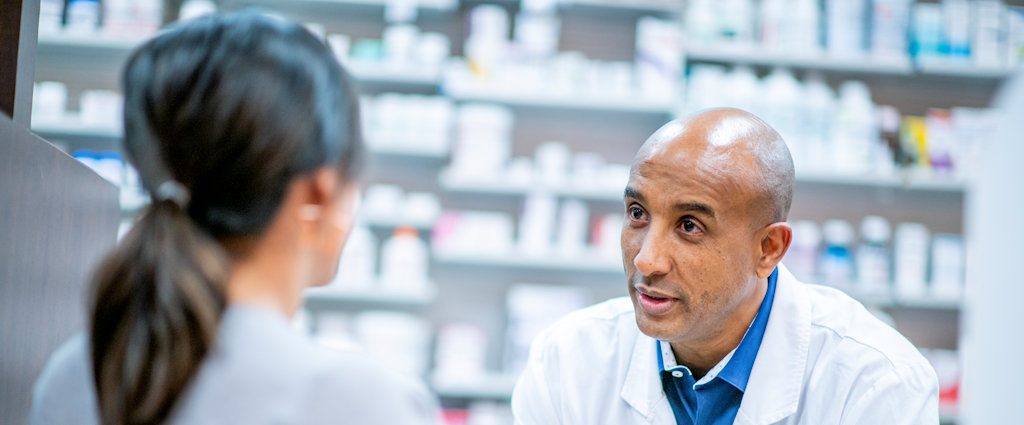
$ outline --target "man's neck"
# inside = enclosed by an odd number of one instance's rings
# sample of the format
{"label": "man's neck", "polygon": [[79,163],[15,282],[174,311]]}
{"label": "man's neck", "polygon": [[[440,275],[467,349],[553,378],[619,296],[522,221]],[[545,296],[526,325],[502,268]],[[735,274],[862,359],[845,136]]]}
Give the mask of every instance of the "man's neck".
{"label": "man's neck", "polygon": [[723,321],[718,329],[705,337],[694,341],[669,341],[677,364],[683,365],[689,368],[695,379],[699,380],[720,362],[727,355],[739,345],[756,315],[767,291],[767,279],[760,279],[751,295],[735,309],[731,315]]}

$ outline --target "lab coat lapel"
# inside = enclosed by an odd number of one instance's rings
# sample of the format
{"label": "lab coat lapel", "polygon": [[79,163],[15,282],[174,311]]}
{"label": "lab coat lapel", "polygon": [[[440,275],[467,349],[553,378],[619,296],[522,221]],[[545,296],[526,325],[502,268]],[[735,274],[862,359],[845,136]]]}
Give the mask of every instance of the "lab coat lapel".
{"label": "lab coat lapel", "polygon": [[[625,402],[647,420],[647,423],[675,423],[660,383],[655,349],[656,345],[654,339],[639,332],[635,341],[625,379],[620,395]],[[667,417],[673,419],[667,422],[658,419]]]}
{"label": "lab coat lapel", "polygon": [[737,424],[761,425],[775,423],[797,412],[802,389],[810,342],[811,308],[803,283],[799,281],[780,263],[775,298],[764,336],[752,369],[736,420]]}

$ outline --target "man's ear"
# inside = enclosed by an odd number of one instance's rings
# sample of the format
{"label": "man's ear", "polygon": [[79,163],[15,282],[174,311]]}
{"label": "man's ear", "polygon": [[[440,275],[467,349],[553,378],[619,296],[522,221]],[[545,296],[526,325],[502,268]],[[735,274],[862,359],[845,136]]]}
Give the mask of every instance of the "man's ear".
{"label": "man's ear", "polygon": [[790,245],[792,237],[792,230],[789,224],[785,222],[778,222],[770,225],[761,230],[759,242],[760,244],[760,255],[757,261],[755,270],[759,278],[767,278],[781,261],[788,249]]}

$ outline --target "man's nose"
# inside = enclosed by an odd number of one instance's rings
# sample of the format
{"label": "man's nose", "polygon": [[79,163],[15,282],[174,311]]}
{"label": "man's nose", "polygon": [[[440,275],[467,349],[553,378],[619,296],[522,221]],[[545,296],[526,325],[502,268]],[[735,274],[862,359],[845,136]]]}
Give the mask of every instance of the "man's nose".
{"label": "man's nose", "polygon": [[671,262],[665,238],[653,232],[648,232],[643,239],[639,250],[633,261],[636,268],[639,272],[645,276],[650,276],[663,275],[668,273],[671,267]]}

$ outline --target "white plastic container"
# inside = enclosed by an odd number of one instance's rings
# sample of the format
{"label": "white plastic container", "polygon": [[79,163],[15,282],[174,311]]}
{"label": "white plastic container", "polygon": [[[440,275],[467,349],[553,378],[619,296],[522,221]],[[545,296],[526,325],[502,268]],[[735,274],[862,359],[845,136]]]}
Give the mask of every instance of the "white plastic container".
{"label": "white plastic container", "polygon": [[64,0],[41,0],[39,4],[40,15],[39,22],[39,34],[45,34],[55,33],[60,30],[63,25],[64,4]]}
{"label": "white plastic container", "polygon": [[385,242],[382,247],[381,280],[382,285],[385,289],[403,293],[407,292],[424,293],[430,291],[428,271],[429,253],[426,245],[419,237],[417,231],[410,227],[400,227],[395,230],[394,235]]}
{"label": "white plastic container", "polygon": [[491,179],[498,178],[498,172],[503,169],[510,157],[513,119],[513,114],[508,108],[484,104],[463,104],[458,111],[458,141],[453,151],[450,170],[456,177],[474,179]]}
{"label": "white plastic container", "polygon": [[216,4],[210,0],[187,0],[182,5],[179,11],[179,21],[184,21],[215,13],[218,11]]}
{"label": "white plastic container", "polygon": [[833,132],[833,155],[834,167],[837,171],[852,174],[862,174],[870,171],[876,156],[874,150],[882,148],[878,140],[877,117],[868,86],[862,82],[850,80],[843,83],[840,89],[840,97],[839,114]]}
{"label": "white plastic container", "polygon": [[786,15],[791,12],[787,6],[787,0],[762,0],[760,7],[760,42],[762,47],[769,50],[784,50],[783,35],[786,23]]}
{"label": "white plastic container", "polygon": [[861,242],[858,248],[856,257],[858,282],[862,291],[869,294],[889,294],[891,286],[891,256],[890,249],[891,229],[887,220],[879,216],[866,216],[861,224]]}
{"label": "white plastic container", "polygon": [[621,214],[607,214],[600,217],[594,227],[594,231],[592,235],[592,244],[599,259],[611,261],[621,261],[622,257],[621,244],[621,231],[624,218]]}
{"label": "white plastic container", "polygon": [[429,192],[411,192],[406,195],[402,209],[403,213],[402,220],[411,223],[430,223],[436,220],[441,212],[441,207],[440,202],[436,194]]}
{"label": "white plastic container", "polygon": [[799,159],[794,158],[797,171],[808,170],[830,170],[832,162],[831,152],[834,148],[832,134],[837,105],[836,94],[825,82],[821,75],[812,73],[805,81],[802,97],[804,123],[802,127],[804,131],[804,145]]}
{"label": "white plastic container", "polygon": [[872,56],[883,59],[895,59],[906,58],[908,54],[908,47],[907,43],[910,20],[911,0],[873,0],[871,40],[870,48]]}
{"label": "white plastic container", "polygon": [[822,240],[821,232],[817,224],[811,221],[802,220],[792,222],[793,235],[792,244],[785,257],[783,262],[798,280],[815,283],[818,277],[818,261]]}
{"label": "white plastic container", "polygon": [[848,222],[841,220],[829,220],[824,223],[824,249],[821,254],[819,267],[823,284],[846,290],[852,289],[855,267],[851,249],[854,237],[853,227]]}
{"label": "white plastic container", "polygon": [[558,254],[570,258],[576,258],[585,255],[589,210],[584,202],[577,200],[566,200],[562,205],[560,213],[557,240]]}
{"label": "white plastic container", "polygon": [[487,347],[487,334],[480,326],[470,323],[451,323],[443,326],[439,329],[435,353],[435,359],[434,380],[441,382],[457,383],[466,382],[473,382],[480,379],[485,375]]}
{"label": "white plastic container", "polygon": [[385,29],[382,36],[386,61],[392,64],[402,66],[408,66],[413,63],[416,51],[416,45],[419,35],[419,29],[412,25],[403,25],[391,25]]}
{"label": "white plastic container", "polygon": [[398,219],[403,200],[404,193],[401,187],[395,185],[381,184],[375,184],[366,189],[363,205],[363,211],[368,216],[390,219]]}
{"label": "white plastic container", "polygon": [[931,276],[932,282],[932,293],[936,298],[945,299],[958,299],[962,297],[964,281],[964,252],[962,239],[959,235],[947,234],[938,234],[933,237],[932,248]]}
{"label": "white plastic container", "polygon": [[370,230],[363,226],[355,226],[351,232],[347,241],[340,260],[337,276],[331,285],[332,289],[343,290],[367,290],[374,286],[376,279],[376,264],[377,240]]}
{"label": "white plastic container", "polygon": [[58,123],[64,120],[67,102],[67,88],[65,84],[61,82],[51,81],[44,81],[35,84],[35,92],[33,104],[33,121],[41,123]]}
{"label": "white plastic container", "polygon": [[927,285],[928,257],[929,247],[929,231],[923,224],[915,223],[901,223],[896,227],[894,249],[895,286],[897,295],[901,297],[918,298],[926,295]]}
{"label": "white plastic container", "polygon": [[100,3],[96,0],[69,0],[67,4],[66,15],[67,13],[65,29],[69,32],[80,35],[95,33],[98,29],[100,18]]}
{"label": "white plastic container", "polygon": [[827,24],[826,44],[830,55],[838,57],[856,57],[863,56],[865,51],[865,41],[864,37],[866,24],[865,19],[866,5],[864,0],[828,0],[825,4]]}
{"label": "white plastic container", "polygon": [[787,14],[788,22],[784,33],[783,48],[788,51],[804,54],[812,53],[818,53],[822,50],[820,42],[821,36],[821,13],[818,0],[794,0],[792,6],[793,10]]}
{"label": "white plastic container", "polygon": [[982,0],[972,2],[972,15],[974,20],[971,51],[974,65],[984,68],[1000,67],[1004,65],[1006,46],[1006,13],[1004,4],[1000,1],[992,0]]}
{"label": "white plastic container", "polygon": [[521,51],[529,58],[541,59],[553,56],[558,50],[560,22],[556,15],[545,13],[530,13],[524,12],[517,15],[515,26],[515,35],[516,43]]}
{"label": "white plastic container", "polygon": [[535,163],[537,167],[537,177],[538,181],[541,185],[551,187],[562,185],[566,182],[572,154],[569,148],[565,143],[559,142],[546,142],[538,146],[535,155]]}
{"label": "white plastic container", "polygon": [[82,123],[88,125],[109,128],[118,128],[121,124],[123,113],[123,101],[122,97],[119,93],[108,90],[87,90],[82,93],[80,100],[80,111]]}
{"label": "white plastic container", "polygon": [[431,336],[429,324],[415,316],[404,313],[377,311],[368,311],[355,316],[353,321],[356,336],[361,345],[387,368],[412,376],[423,376],[428,368],[429,346]]}
{"label": "white plastic container", "polygon": [[641,94],[646,99],[672,99],[677,91],[677,82],[681,79],[683,62],[683,35],[678,23],[649,17],[645,17],[638,20],[636,29],[637,73],[637,80]]}
{"label": "white plastic container", "polygon": [[434,226],[431,238],[431,242],[435,253],[444,253],[460,255],[489,256],[506,255],[512,250],[514,227],[511,217],[505,213],[485,211],[450,211],[442,214]]}
{"label": "white plastic container", "polygon": [[159,28],[163,19],[163,0],[103,0],[103,29],[105,33],[113,37],[127,38],[148,36]]}
{"label": "white plastic container", "polygon": [[800,84],[789,70],[779,68],[772,71],[762,82],[765,106],[763,118],[770,125],[782,136],[789,148],[795,163],[799,164],[804,161],[805,152],[802,128],[806,125],[805,117],[801,114],[802,92]]}
{"label": "white plastic container", "polygon": [[541,257],[549,255],[552,249],[552,242],[554,237],[557,202],[553,195],[537,192],[527,196],[519,228],[519,249],[525,255],[532,257]]}
{"label": "white plastic container", "polygon": [[585,306],[588,301],[583,290],[572,287],[531,284],[519,284],[510,288],[507,298],[508,319],[507,338],[505,357],[505,371],[514,375],[520,373],[528,360],[530,346],[538,333],[569,313]]}

